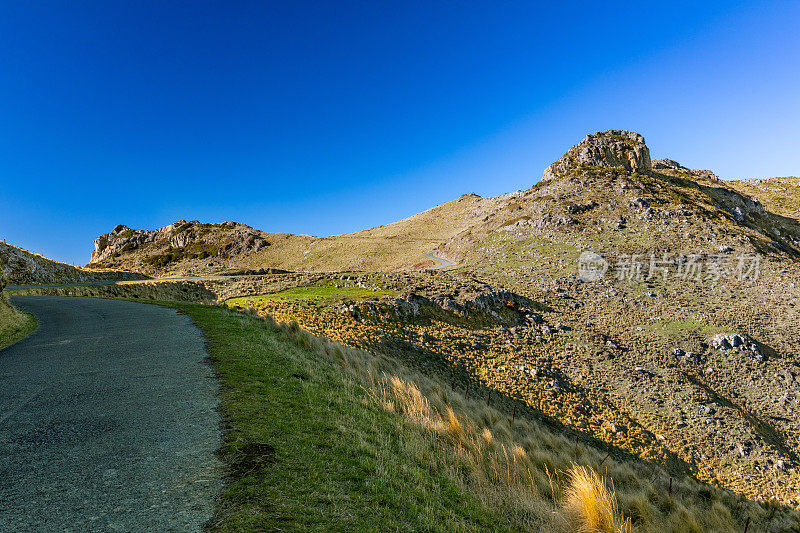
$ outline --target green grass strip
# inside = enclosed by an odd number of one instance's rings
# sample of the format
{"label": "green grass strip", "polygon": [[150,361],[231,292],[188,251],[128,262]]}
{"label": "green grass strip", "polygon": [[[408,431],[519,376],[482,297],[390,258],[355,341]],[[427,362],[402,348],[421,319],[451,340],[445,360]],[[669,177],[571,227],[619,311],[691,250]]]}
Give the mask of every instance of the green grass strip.
{"label": "green grass strip", "polygon": [[504,521],[436,469],[436,451],[422,430],[411,431],[399,416],[370,404],[365,392],[326,356],[308,343],[308,337],[259,318],[217,307],[182,304],[170,304],[191,317],[206,335],[211,356],[222,385],[222,412],[228,428],[220,455],[231,471],[229,482],[220,497],[211,531],[318,530],[337,531],[417,530],[421,531],[496,530]]}

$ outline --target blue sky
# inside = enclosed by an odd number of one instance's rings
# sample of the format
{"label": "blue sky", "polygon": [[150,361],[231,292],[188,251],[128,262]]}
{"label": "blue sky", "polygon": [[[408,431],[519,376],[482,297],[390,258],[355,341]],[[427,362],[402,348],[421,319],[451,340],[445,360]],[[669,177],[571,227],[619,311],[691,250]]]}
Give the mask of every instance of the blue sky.
{"label": "blue sky", "polygon": [[724,177],[763,177],[800,174],[800,2],[539,3],[533,2],[111,2],[5,2],[0,5],[0,239],[62,261],[85,265],[95,237],[120,223],[139,228],[157,228],[178,219],[236,220],[267,231],[331,235],[395,221],[470,191],[489,196],[532,186],[547,165],[588,133],[615,127],[643,133],[654,157],[671,157],[692,168],[709,168]]}

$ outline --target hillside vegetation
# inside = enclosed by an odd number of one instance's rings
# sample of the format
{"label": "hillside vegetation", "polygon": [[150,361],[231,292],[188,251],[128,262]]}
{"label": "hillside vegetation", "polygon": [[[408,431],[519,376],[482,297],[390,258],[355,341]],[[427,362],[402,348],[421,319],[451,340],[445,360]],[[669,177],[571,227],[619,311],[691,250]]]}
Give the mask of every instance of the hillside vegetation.
{"label": "hillside vegetation", "polygon": [[[17,309],[11,305],[6,296],[0,291],[0,349],[4,348],[14,343],[23,338],[33,331],[36,327],[37,323],[34,317]],[[2,285],[0,282],[0,290],[2,290]]]}
{"label": "hillside vegetation", "polygon": [[795,219],[800,219],[800,177],[777,177],[766,179],[755,179],[741,180],[728,182],[731,187],[744,194],[759,199],[766,209],[776,214]]}
{"label": "hillside vegetation", "polygon": [[765,507],[686,478],[672,479],[659,468],[635,461],[621,464],[604,452],[557,434],[521,415],[487,406],[483,398],[466,399],[441,379],[412,371],[391,357],[351,349],[312,336],[291,325],[284,325],[214,307],[179,304],[178,308],[194,319],[209,339],[212,357],[223,383],[223,412],[229,428],[221,456],[231,468],[231,481],[220,500],[212,530],[229,531],[278,528],[295,530],[390,529],[437,531],[483,531],[487,530],[620,531],[741,531],[748,516],[759,529],[786,530],[800,526],[796,515],[773,507]]}

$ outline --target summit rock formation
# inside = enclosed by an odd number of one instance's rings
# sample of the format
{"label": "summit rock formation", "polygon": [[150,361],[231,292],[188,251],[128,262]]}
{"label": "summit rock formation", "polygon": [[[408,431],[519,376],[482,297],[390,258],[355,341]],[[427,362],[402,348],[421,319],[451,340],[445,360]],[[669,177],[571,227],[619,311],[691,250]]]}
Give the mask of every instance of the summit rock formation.
{"label": "summit rock formation", "polygon": [[617,167],[630,172],[648,171],[652,168],[650,153],[643,136],[637,133],[623,130],[609,130],[588,135],[584,140],[570,149],[565,155],[545,169],[542,179],[547,180],[563,175],[572,170],[582,167]]}

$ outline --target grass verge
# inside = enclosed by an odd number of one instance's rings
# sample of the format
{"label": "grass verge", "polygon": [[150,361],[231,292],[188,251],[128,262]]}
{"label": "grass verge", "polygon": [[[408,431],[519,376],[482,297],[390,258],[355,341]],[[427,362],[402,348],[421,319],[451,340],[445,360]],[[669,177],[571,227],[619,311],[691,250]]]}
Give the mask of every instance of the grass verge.
{"label": "grass verge", "polygon": [[433,455],[423,462],[409,456],[409,451],[425,447],[425,436],[406,432],[398,417],[372,404],[366,390],[345,374],[335,360],[343,358],[342,348],[324,356],[319,343],[295,329],[217,307],[179,305],[175,307],[192,317],[208,338],[210,352],[223,386],[223,415],[229,428],[220,455],[230,468],[230,482],[220,498],[218,512],[210,528],[215,531],[292,530],[400,530],[486,530],[501,522],[492,510],[484,508],[476,497],[462,493],[443,472],[437,472]]}
{"label": "grass verge", "polygon": [[37,326],[37,321],[32,315],[20,311],[11,305],[4,294],[0,293],[0,349],[4,348],[20,340],[35,330]]}

